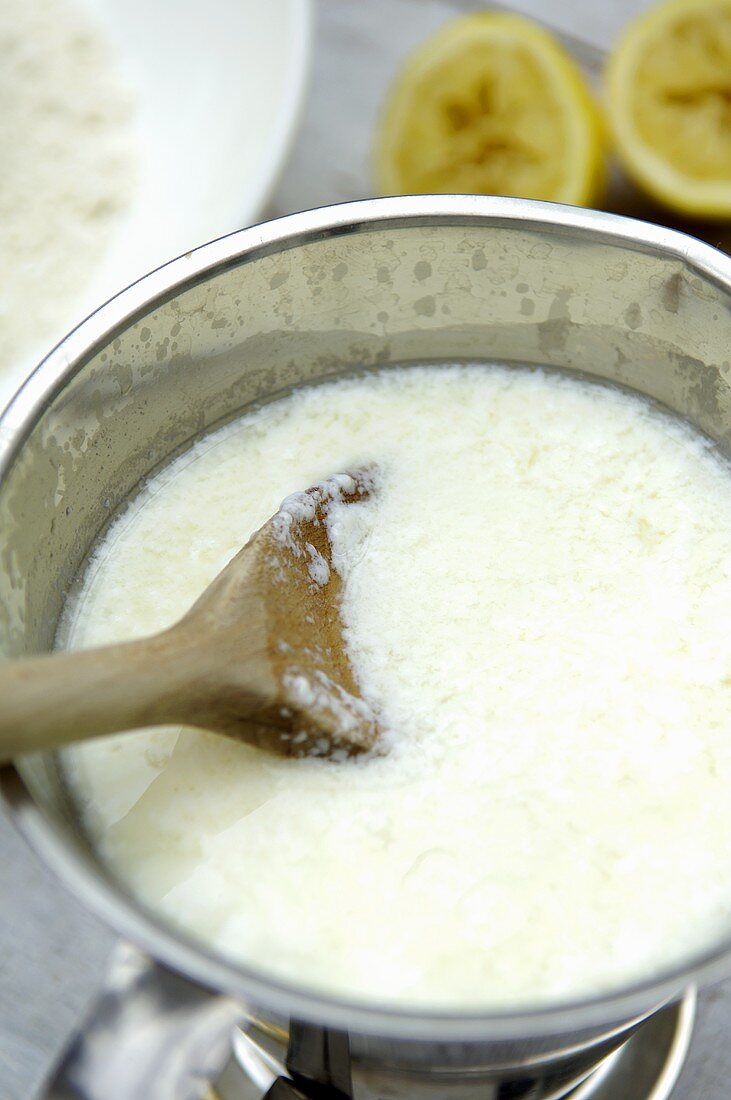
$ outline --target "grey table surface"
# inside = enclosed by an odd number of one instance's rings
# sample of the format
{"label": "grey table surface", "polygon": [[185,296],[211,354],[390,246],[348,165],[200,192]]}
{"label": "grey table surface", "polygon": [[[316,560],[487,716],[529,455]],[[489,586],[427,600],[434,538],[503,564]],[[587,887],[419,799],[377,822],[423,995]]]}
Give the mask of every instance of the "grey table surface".
{"label": "grey table surface", "polygon": [[[76,902],[17,837],[10,822],[0,814],[1,887],[0,892],[0,1100],[33,1100],[48,1068],[87,1009],[101,981],[114,936]],[[281,214],[326,203],[368,196],[368,141],[383,92],[399,61],[412,46],[458,11],[481,7],[471,0],[320,0],[317,10],[313,72],[298,136],[266,214]],[[722,1100],[731,1094],[731,990],[730,982],[702,994],[690,1055],[674,1095],[679,1100]],[[646,6],[643,0],[609,0],[601,5],[579,0],[518,0],[508,5],[602,48],[608,46],[627,17]]]}

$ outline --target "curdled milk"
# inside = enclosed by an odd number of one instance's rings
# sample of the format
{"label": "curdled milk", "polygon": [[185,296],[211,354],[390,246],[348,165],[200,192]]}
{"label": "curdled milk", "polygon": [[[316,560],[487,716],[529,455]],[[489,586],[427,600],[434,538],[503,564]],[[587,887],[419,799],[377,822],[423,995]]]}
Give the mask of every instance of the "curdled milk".
{"label": "curdled milk", "polygon": [[540,1004],[602,991],[654,974],[731,932],[731,473],[707,443],[682,423],[625,394],[551,373],[494,367],[431,367],[394,370],[295,392],[209,437],[151,481],[105,537],[67,618],[66,638],[73,647],[124,639],[172,624],[286,495],[342,470],[377,462],[381,488],[368,502],[342,511],[331,522],[336,565],[345,578],[343,616],[349,653],[364,693],[388,730],[386,755],[344,763],[277,759],[220,737],[188,730],[158,729],[88,743],[65,753],[68,778],[102,858],[143,903],[227,955],[301,985],[381,1002],[473,1008]]}

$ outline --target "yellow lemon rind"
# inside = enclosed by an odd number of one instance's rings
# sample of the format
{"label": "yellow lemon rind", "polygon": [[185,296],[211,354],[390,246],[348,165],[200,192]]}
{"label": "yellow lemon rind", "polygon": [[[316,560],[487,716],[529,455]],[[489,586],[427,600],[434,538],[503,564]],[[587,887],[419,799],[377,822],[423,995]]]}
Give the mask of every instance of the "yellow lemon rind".
{"label": "yellow lemon rind", "polygon": [[509,45],[516,42],[530,49],[532,58],[540,68],[551,94],[571,124],[571,149],[558,152],[572,168],[559,191],[544,198],[576,205],[597,205],[606,191],[605,130],[601,113],[580,72],[573,60],[548,32],[524,17],[508,13],[482,12],[459,18],[440,30],[414,51],[396,78],[388,94],[377,128],[373,154],[373,173],[377,191],[381,194],[401,194],[415,190],[396,172],[396,151],[408,130],[409,117],[417,107],[418,89],[440,65],[451,60],[457,64],[461,49],[474,46],[481,38],[492,43],[504,39]]}
{"label": "yellow lemon rind", "polygon": [[633,124],[630,103],[633,93],[633,81],[637,66],[650,39],[656,36],[663,23],[669,26],[679,14],[696,14],[704,8],[722,7],[731,10],[731,0],[666,0],[641,15],[627,27],[609,56],[605,70],[605,78],[610,132],[622,167],[638,186],[659,203],[680,214],[701,219],[731,219],[731,180],[699,180],[686,175],[646,143]]}

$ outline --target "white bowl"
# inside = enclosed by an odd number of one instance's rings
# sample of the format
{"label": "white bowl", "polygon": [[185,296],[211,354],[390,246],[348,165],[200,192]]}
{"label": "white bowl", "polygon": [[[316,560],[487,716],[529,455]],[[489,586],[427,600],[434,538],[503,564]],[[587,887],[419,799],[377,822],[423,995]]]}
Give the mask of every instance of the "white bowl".
{"label": "white bowl", "polygon": [[[56,340],[108,298],[145,273],[205,242],[252,223],[261,211],[282,164],[297,123],[305,89],[311,43],[311,0],[138,0],[82,0],[107,33],[121,71],[136,96],[140,151],[139,176],[132,205],[83,295],[57,332]],[[34,350],[0,377],[0,410],[37,362],[55,340]]]}
{"label": "white bowl", "polygon": [[177,255],[255,220],[268,196],[292,136],[304,93],[311,32],[310,0],[132,0],[84,0],[103,23],[138,94],[142,161],[138,194],[128,220],[95,283],[112,292]]}

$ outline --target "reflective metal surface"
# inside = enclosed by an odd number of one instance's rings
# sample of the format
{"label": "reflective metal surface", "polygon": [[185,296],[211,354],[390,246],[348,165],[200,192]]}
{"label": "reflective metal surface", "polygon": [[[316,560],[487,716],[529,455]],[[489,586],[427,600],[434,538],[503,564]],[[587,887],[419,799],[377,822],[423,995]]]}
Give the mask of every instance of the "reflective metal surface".
{"label": "reflective metal surface", "polygon": [[[655,1014],[638,1028],[632,1037],[591,1072],[584,1082],[566,1092],[561,1090],[565,1100],[667,1100],[676,1085],[692,1037],[697,999],[691,990],[682,1001]],[[287,1069],[251,1037],[236,1030],[233,1057],[205,1100],[270,1100],[279,1092],[286,1100],[296,1095],[296,1085],[286,1079]],[[372,1071],[364,1081],[356,1068],[353,1090],[354,1100],[441,1100],[443,1085],[438,1081],[412,1083],[402,1076],[385,1078]],[[491,1100],[500,1095],[500,1083],[464,1079],[449,1095],[462,1100]],[[531,1096],[536,1100],[556,1100],[556,1091],[535,1093],[535,1086]],[[518,1095],[515,1082],[507,1084],[509,1098]]]}
{"label": "reflective metal surface", "polygon": [[242,1008],[231,998],[217,997],[163,968],[127,944],[115,950],[104,989],[83,1032],[76,1037],[47,1085],[46,1100],[117,1100],[149,1096],[159,1100],[305,1100],[436,1100],[446,1094],[456,1100],[621,1100],[667,1100],[680,1072],[691,1036],[695,1012],[695,994],[691,990],[680,1003],[662,1010],[645,1021],[623,1045],[595,1066],[585,1067],[578,1077],[565,1076],[560,1065],[547,1067],[543,1073],[521,1075],[486,1072],[461,1075],[450,1083],[438,1074],[410,1074],[353,1060],[348,1034],[309,1024],[292,1024],[289,1035],[245,1021]]}
{"label": "reflective metal surface", "polygon": [[241,1007],[230,998],[217,997],[158,966],[129,946],[121,944],[115,950],[104,989],[83,1032],[72,1043],[48,1085],[46,1100],[126,1100],[146,1098],[157,1100],[195,1100],[219,1072],[228,1055],[231,1031],[243,1015]]}
{"label": "reflective metal surface", "polygon": [[[118,507],[148,474],[207,429],[257,401],[267,401],[291,386],[361,369],[394,369],[407,362],[490,359],[578,371],[637,389],[690,418],[727,452],[731,438],[731,260],[690,238],[609,215],[517,200],[467,197],[376,200],[289,217],[213,243],[147,277],[96,313],[49,357],[0,421],[0,649],[10,656],[50,646],[61,607],[95,539]],[[730,943],[718,945],[685,967],[630,990],[549,1010],[507,1014],[401,1013],[320,996],[269,979],[265,970],[233,966],[166,928],[132,902],[99,864],[79,828],[52,757],[22,760],[2,783],[21,830],[87,904],[141,948],[201,985],[240,999],[248,1015],[287,1029],[290,1018],[348,1030],[351,1053],[360,1063],[441,1077],[445,1090],[467,1073],[548,1072],[576,1081],[643,1017],[688,986],[730,973]]]}

